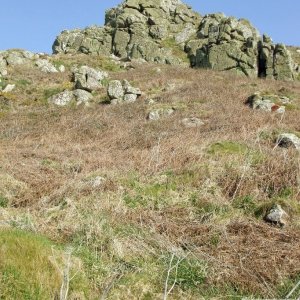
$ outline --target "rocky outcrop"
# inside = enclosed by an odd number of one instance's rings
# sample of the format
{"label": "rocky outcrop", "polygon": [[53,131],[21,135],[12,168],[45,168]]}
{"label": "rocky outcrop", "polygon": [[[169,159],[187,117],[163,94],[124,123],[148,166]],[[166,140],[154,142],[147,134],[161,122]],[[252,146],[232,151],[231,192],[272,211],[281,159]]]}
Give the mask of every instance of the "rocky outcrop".
{"label": "rocky outcrop", "polygon": [[127,0],[117,7],[107,11],[105,17],[105,27],[92,27],[81,30],[65,31],[60,34],[54,43],[53,48],[54,53],[71,53],[80,52],[88,54],[101,54],[105,55],[112,54],[122,58],[127,58],[140,59],[151,62],[166,63],[172,64],[181,63],[186,59],[186,55],[183,50],[185,42],[191,38],[196,32],[200,20],[200,16],[179,0],[155,0],[150,1],[142,0]]}
{"label": "rocky outcrop", "polygon": [[79,52],[89,54],[115,55],[121,58],[134,59],[151,62],[173,64],[190,63],[191,67],[207,68],[222,71],[232,71],[252,77],[258,76],[283,80],[292,80],[295,76],[295,65],[287,48],[281,44],[274,45],[271,39],[265,35],[261,37],[258,31],[246,20],[227,17],[223,14],[215,14],[207,15],[201,18],[201,16],[179,0],[125,0],[122,4],[107,11],[105,17],[105,25],[101,27],[94,26],[81,30],[64,31],[58,36],[53,45],[53,53],[74,53]]}
{"label": "rocky outcrop", "polygon": [[245,19],[237,20],[236,18],[230,17],[229,18],[222,14],[213,14],[211,15],[206,15],[201,21],[197,35],[197,39],[192,40],[187,44],[186,49],[188,52],[193,66],[197,67],[214,69],[219,71],[232,70],[253,77],[257,76],[258,72],[257,60],[258,50],[259,32]]}

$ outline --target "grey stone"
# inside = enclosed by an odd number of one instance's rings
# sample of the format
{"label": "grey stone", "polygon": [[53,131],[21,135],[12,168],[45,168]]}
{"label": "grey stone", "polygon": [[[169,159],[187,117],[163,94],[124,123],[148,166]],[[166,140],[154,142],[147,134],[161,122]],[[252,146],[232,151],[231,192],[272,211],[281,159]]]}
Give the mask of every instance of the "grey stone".
{"label": "grey stone", "polygon": [[97,70],[89,67],[87,66],[82,66],[74,71],[73,74],[74,78],[75,86],[78,89],[82,89],[92,92],[90,91],[96,90],[102,87],[102,81],[109,76],[108,75],[107,73],[101,70]]}
{"label": "grey stone", "polygon": [[134,102],[136,101],[138,96],[136,95],[138,94],[125,94],[123,100],[125,101],[123,102],[130,103]]}
{"label": "grey stone", "polygon": [[73,91],[73,96],[74,94],[77,105],[83,104],[88,105],[91,100],[93,99],[93,95],[89,92],[85,90],[79,89],[77,89]]}
{"label": "grey stone", "polygon": [[124,96],[124,92],[123,87],[121,81],[117,80],[112,80],[114,81],[110,81],[108,87],[108,94],[109,98],[113,100],[114,99],[122,99]]}
{"label": "grey stone", "polygon": [[192,128],[197,127],[204,125],[204,122],[200,119],[195,117],[191,117],[189,118],[185,118],[181,121],[184,126],[188,128]]}
{"label": "grey stone", "polygon": [[272,207],[265,217],[265,219],[266,221],[276,225],[283,226],[287,225],[289,217],[287,213],[283,210],[281,206],[277,204]]}
{"label": "grey stone", "polygon": [[6,86],[3,90],[4,93],[8,93],[13,91],[15,88],[16,87],[15,84],[10,84],[6,85]]}
{"label": "grey stone", "polygon": [[276,95],[264,95],[259,92],[256,92],[256,93],[249,97],[247,103],[254,109],[262,110],[262,111],[279,113],[280,114],[285,113],[285,105],[291,102],[289,98]]}
{"label": "grey stone", "polygon": [[24,51],[8,51],[8,53],[6,57],[7,64],[11,66],[21,65],[26,64],[32,61],[31,60],[31,59],[25,56],[23,52]]}
{"label": "grey stone", "polygon": [[162,117],[166,117],[172,115],[175,111],[175,109],[173,108],[158,108],[160,109],[155,109],[149,112],[147,118],[148,120],[155,121],[161,119]]}
{"label": "grey stone", "polygon": [[296,150],[300,150],[300,138],[294,134],[289,133],[279,134],[277,141],[277,144],[281,147],[287,148],[292,147],[298,149]]}
{"label": "grey stone", "polygon": [[140,89],[138,88],[132,87],[128,81],[127,80],[123,80],[122,85],[123,85],[124,93],[126,94],[130,94],[141,95],[142,93]]}
{"label": "grey stone", "polygon": [[35,63],[38,68],[43,72],[48,73],[57,73],[58,71],[55,67],[49,60],[45,59],[38,59]]}
{"label": "grey stone", "polygon": [[58,106],[65,106],[71,103],[75,99],[74,95],[72,91],[67,90],[55,95],[54,95],[48,99],[48,101],[50,104],[54,104]]}
{"label": "grey stone", "polygon": [[1,56],[0,57],[0,75],[5,76],[7,75],[7,64],[5,59]]}

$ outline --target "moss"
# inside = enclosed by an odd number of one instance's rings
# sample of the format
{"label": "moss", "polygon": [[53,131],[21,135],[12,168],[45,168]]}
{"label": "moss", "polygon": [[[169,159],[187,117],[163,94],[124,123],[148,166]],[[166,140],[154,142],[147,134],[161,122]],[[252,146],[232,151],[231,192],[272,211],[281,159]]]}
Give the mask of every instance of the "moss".
{"label": "moss", "polygon": [[223,142],[218,142],[211,145],[210,146],[207,153],[215,155],[218,154],[242,154],[247,152],[248,151],[248,147],[247,146],[236,142],[226,141],[221,141]]}

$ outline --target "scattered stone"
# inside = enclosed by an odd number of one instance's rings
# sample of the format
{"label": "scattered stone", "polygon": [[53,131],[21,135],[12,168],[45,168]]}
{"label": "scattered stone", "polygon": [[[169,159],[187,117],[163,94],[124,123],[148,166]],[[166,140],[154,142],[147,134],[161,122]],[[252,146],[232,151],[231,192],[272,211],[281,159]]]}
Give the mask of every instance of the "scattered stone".
{"label": "scattered stone", "polygon": [[124,98],[124,102],[131,103],[136,101],[138,96],[137,94],[125,94],[123,100]]}
{"label": "scattered stone", "polygon": [[275,112],[281,114],[285,112],[285,105],[291,103],[291,100],[287,97],[275,95],[270,95],[266,94],[266,95],[259,93],[261,92],[256,92],[256,93],[249,97],[247,101],[248,104],[254,109],[256,109],[268,112]]}
{"label": "scattered stone", "polygon": [[289,217],[287,213],[283,210],[281,206],[277,204],[272,207],[265,217],[265,220],[275,225],[278,225],[282,227],[286,225],[287,225]]}
{"label": "scattered stone", "polygon": [[147,98],[146,100],[145,98],[145,103],[148,105],[153,105],[157,103],[158,101],[158,99],[156,98]]}
{"label": "scattered stone", "polygon": [[43,72],[48,73],[57,73],[58,71],[55,67],[49,60],[45,59],[38,59],[35,63],[38,68]]}
{"label": "scattered stone", "polygon": [[6,60],[2,57],[0,55],[0,75],[5,76],[7,75],[7,65]]}
{"label": "scattered stone", "polygon": [[82,104],[89,105],[90,101],[93,99],[93,95],[85,90],[77,89],[73,91],[71,91],[67,90],[60,93],[52,96],[48,100],[49,103],[54,104],[58,106],[65,106],[69,104],[73,101],[78,105]]}
{"label": "scattered stone", "polygon": [[149,120],[155,121],[158,120],[163,117],[169,116],[175,112],[175,109],[173,108],[159,108],[161,109],[157,109],[150,111],[147,117],[148,121]]}
{"label": "scattered stone", "polygon": [[15,88],[16,87],[15,84],[10,84],[6,85],[6,86],[3,90],[4,93],[8,93],[13,91]]}
{"label": "scattered stone", "polygon": [[114,81],[110,81],[108,87],[108,94],[109,98],[113,100],[114,99],[122,99],[124,96],[124,92],[123,87],[121,81],[117,80],[112,80]]}
{"label": "scattered stone", "polygon": [[127,80],[123,80],[122,85],[123,85],[124,93],[127,94],[133,94],[137,96],[140,96],[142,93],[140,89],[138,88],[132,87],[128,81]]}
{"label": "scattered stone", "polygon": [[63,73],[67,70],[66,69],[64,65],[60,65],[58,68],[59,72]]}
{"label": "scattered stone", "polygon": [[188,128],[192,128],[197,127],[204,125],[204,122],[198,118],[194,117],[189,117],[191,118],[185,118],[181,121],[184,126]]}
{"label": "scattered stone", "polygon": [[280,134],[277,140],[277,144],[281,147],[287,148],[292,147],[297,148],[295,149],[300,150],[300,138],[294,134],[288,133],[283,133],[285,134]]}
{"label": "scattered stone", "polygon": [[112,104],[118,104],[123,102],[126,103],[131,103],[136,101],[137,99],[142,93],[140,89],[133,87],[130,84],[127,80],[123,80],[122,82],[118,80],[114,80],[109,82],[108,88],[107,92]]}
{"label": "scattered stone", "polygon": [[103,71],[94,69],[87,66],[83,66],[79,68],[74,70],[73,74],[74,78],[75,86],[78,89],[82,89],[91,92],[94,90],[100,89],[102,86],[102,81],[109,76],[108,75],[107,73]]}
{"label": "scattered stone", "polygon": [[96,176],[96,177],[91,179],[90,182],[91,187],[93,188],[97,188],[101,186],[106,180],[105,178],[100,176]]}
{"label": "scattered stone", "polygon": [[58,94],[51,96],[48,100],[48,101],[50,104],[54,104],[58,106],[65,106],[67,105],[75,99],[73,92],[73,91],[66,90]]}
{"label": "scattered stone", "polygon": [[85,90],[77,89],[73,91],[73,96],[74,94],[77,105],[83,104],[88,105],[93,98],[93,95],[89,92]]}

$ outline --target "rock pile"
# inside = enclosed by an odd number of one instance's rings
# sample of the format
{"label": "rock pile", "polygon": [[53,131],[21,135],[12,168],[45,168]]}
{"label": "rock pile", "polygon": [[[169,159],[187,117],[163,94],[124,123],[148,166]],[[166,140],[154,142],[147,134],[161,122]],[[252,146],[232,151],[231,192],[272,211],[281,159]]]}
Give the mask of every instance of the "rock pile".
{"label": "rock pile", "polygon": [[65,106],[73,102],[74,102],[78,105],[83,104],[88,105],[93,98],[92,92],[99,89],[103,86],[103,80],[108,78],[108,74],[102,70],[98,70],[91,68],[87,66],[82,66],[78,68],[74,68],[73,73],[74,91],[67,90],[55,95],[51,96],[48,100],[49,103],[54,104],[58,106]]}
{"label": "rock pile", "polygon": [[264,77],[285,80],[292,80],[295,76],[295,65],[287,48],[281,44],[274,45],[269,37],[265,35],[261,37],[258,31],[246,20],[227,17],[223,14],[213,14],[202,17],[188,6],[178,0],[125,0],[122,4],[107,11],[105,17],[105,27],[94,26],[81,30],[64,31],[58,36],[53,45],[53,53],[74,53],[79,52],[87,54],[115,55],[120,58],[133,59],[138,59],[143,61],[172,64],[179,64],[188,61],[192,67],[208,68],[221,71],[231,70],[252,77]]}
{"label": "rock pile", "polygon": [[130,84],[127,80],[123,80],[122,82],[118,80],[113,80],[109,82],[109,83],[107,91],[108,96],[112,104],[125,103],[131,103],[136,101],[138,97],[142,94],[140,89],[131,86]]}

